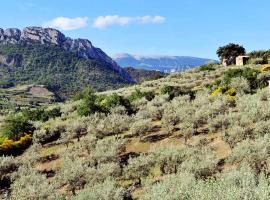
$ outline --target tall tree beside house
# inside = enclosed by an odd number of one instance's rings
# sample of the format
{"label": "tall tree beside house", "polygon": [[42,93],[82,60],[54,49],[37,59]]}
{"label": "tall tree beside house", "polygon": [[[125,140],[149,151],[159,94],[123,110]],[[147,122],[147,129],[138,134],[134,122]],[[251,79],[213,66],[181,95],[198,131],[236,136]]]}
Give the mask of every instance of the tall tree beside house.
{"label": "tall tree beside house", "polygon": [[244,47],[238,44],[231,43],[225,46],[221,47],[217,50],[217,54],[221,60],[221,61],[226,60],[226,64],[228,65],[232,65],[235,64],[236,57],[247,54],[246,53],[246,51]]}

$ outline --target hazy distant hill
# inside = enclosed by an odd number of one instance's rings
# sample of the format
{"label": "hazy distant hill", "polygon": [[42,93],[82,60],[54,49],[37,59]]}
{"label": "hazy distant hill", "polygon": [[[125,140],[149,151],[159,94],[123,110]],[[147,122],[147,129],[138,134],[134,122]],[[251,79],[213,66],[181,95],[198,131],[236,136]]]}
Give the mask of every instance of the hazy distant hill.
{"label": "hazy distant hill", "polygon": [[211,59],[199,58],[195,57],[181,56],[138,56],[127,54],[118,54],[112,57],[121,67],[126,67],[131,66],[135,68],[151,70],[158,70],[164,72],[184,71],[184,70],[198,66],[202,65],[210,61],[211,61]]}

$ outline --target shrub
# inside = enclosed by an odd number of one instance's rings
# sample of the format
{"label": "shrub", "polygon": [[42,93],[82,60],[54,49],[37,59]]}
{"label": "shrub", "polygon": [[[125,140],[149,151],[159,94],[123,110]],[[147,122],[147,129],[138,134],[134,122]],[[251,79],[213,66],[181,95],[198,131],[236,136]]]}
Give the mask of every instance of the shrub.
{"label": "shrub", "polygon": [[187,143],[187,140],[195,134],[197,130],[196,131],[196,127],[194,123],[195,122],[193,122],[189,119],[187,120],[182,124],[181,128],[181,132],[184,138],[185,144]]}
{"label": "shrub", "polygon": [[136,87],[135,92],[134,90],[128,98],[129,101],[132,102],[136,100],[140,99],[144,97],[149,101],[151,101],[155,96],[153,92],[142,92],[137,88]]}
{"label": "shrub", "polygon": [[19,199],[23,200],[36,199],[46,199],[51,200],[58,199],[61,197],[60,196],[56,194],[54,185],[49,183],[48,182],[45,176],[40,174],[34,169],[27,166],[28,167],[20,167],[18,172],[16,173],[15,180],[11,186],[11,199]]}
{"label": "shrub", "polygon": [[223,130],[227,129],[229,125],[229,121],[227,117],[228,116],[223,115],[219,115],[214,118],[210,118],[208,119],[209,129],[211,132],[215,132],[221,129]]}
{"label": "shrub", "polygon": [[180,117],[177,108],[178,105],[176,104],[170,103],[166,105],[164,111],[162,118],[162,126],[166,129],[168,133],[171,133],[174,129],[176,124],[177,125],[180,121]]}
{"label": "shrub", "polygon": [[34,128],[31,123],[29,123],[27,118],[24,116],[20,114],[13,114],[15,115],[10,115],[5,118],[3,124],[2,128],[2,132],[3,136],[8,138],[9,139],[13,140],[17,140],[21,137],[26,134],[32,134],[32,133],[34,130]]}
{"label": "shrub", "polygon": [[161,173],[164,174],[177,173],[177,170],[180,165],[181,165],[185,158],[185,150],[183,146],[170,145],[167,145],[163,146],[159,146],[152,148],[150,152],[153,157],[154,159],[155,157],[155,164],[158,164],[160,167]]}
{"label": "shrub", "polygon": [[203,199],[208,200],[218,199],[229,200],[255,199],[262,200],[268,199],[270,192],[269,193],[270,186],[270,182],[266,175],[262,174],[257,176],[249,167],[244,166],[239,169],[235,169],[218,175],[216,177],[204,180],[196,179],[193,174],[183,172],[176,175],[170,175],[165,177],[160,181],[151,185],[146,187],[146,190],[140,199],[145,200],[149,200],[153,199],[157,200],[170,199],[186,199],[199,200]]}
{"label": "shrub", "polygon": [[270,64],[264,64],[266,65],[262,65],[261,68],[261,72],[266,72],[270,71]]}
{"label": "shrub", "polygon": [[69,123],[68,124],[66,130],[66,134],[72,135],[71,136],[71,138],[77,138],[77,141],[80,141],[80,137],[85,134],[86,134],[87,130],[87,126],[84,120],[85,119],[75,119],[73,120]]}
{"label": "shrub", "polygon": [[248,136],[245,131],[245,128],[242,127],[238,125],[231,127],[225,131],[224,140],[228,143],[229,143],[230,146],[233,147],[238,143],[247,138],[248,138]]}
{"label": "shrub", "polygon": [[10,156],[4,156],[0,157],[0,178],[1,180],[1,175],[3,175],[7,173],[13,172],[18,166],[18,164],[16,160],[15,161],[14,157]]}
{"label": "shrub", "polygon": [[92,151],[91,158],[92,160],[100,164],[101,163],[105,163],[116,162],[120,153],[122,153],[124,149],[125,140],[108,139],[104,139],[102,140],[98,140],[95,149],[93,153]]}
{"label": "shrub", "polygon": [[230,163],[237,164],[241,164],[246,163],[251,167],[258,172],[264,170],[268,171],[270,169],[269,162],[270,135],[268,134],[260,138],[253,141],[248,139],[243,141],[236,146],[232,151],[228,159],[229,164]]}
{"label": "shrub", "polygon": [[89,98],[90,97],[94,94],[94,90],[90,87],[86,87],[83,91],[79,92],[72,97],[73,100],[76,101]]}
{"label": "shrub", "polygon": [[141,184],[142,178],[146,177],[149,175],[151,167],[155,164],[155,159],[152,154],[148,155],[143,154],[138,157],[128,159],[128,165],[124,168],[124,172],[125,178],[130,179],[136,179],[136,182],[137,180],[139,184]]}
{"label": "shrub", "polygon": [[88,131],[94,134],[100,139],[101,139],[107,136],[117,135],[129,129],[130,124],[132,120],[133,119],[129,116],[125,114],[124,115],[118,114],[110,114],[100,119],[94,123],[92,123],[88,125]]}
{"label": "shrub", "polygon": [[218,159],[214,152],[209,148],[207,147],[203,147],[199,146],[197,147],[192,147],[186,148],[185,154],[185,158],[181,165],[179,166],[179,170],[194,174],[196,178],[205,178],[210,177],[215,173],[217,169]]}
{"label": "shrub", "polygon": [[149,119],[138,119],[131,125],[131,129],[130,130],[132,135],[137,136],[141,137],[140,138],[141,141],[142,139],[142,138],[147,132],[151,130],[152,126],[151,125],[151,120]]}
{"label": "shrub", "polygon": [[212,71],[217,70],[215,68],[215,64],[213,63],[209,63],[211,64],[206,64],[199,67],[199,71]]}
{"label": "shrub", "polygon": [[8,155],[12,154],[16,155],[19,154],[28,147],[32,143],[32,139],[31,135],[27,134],[23,136],[18,140],[16,141],[9,139],[5,139],[1,145],[0,146],[0,154],[3,154]]}
{"label": "shrub", "polygon": [[[234,88],[237,94],[242,94],[251,92],[250,91],[250,89],[249,82],[247,81],[248,80],[242,77],[236,77],[238,78],[233,78],[231,81],[230,85],[228,85],[232,88]],[[233,96],[232,94],[231,96]]]}
{"label": "shrub", "polygon": [[40,121],[45,122],[52,118],[60,117],[61,115],[60,109],[61,108],[57,107],[50,110],[46,110],[41,108],[34,109],[32,110],[28,109],[24,109],[22,112],[23,116],[25,116],[28,120],[35,121]]}
{"label": "shrub", "polygon": [[270,78],[270,72],[266,72],[264,73],[258,74],[257,79],[258,83],[258,87],[261,88],[267,87],[269,84],[268,82]]}
{"label": "shrub", "polygon": [[38,129],[34,131],[33,137],[33,141],[36,143],[45,144],[56,140],[60,137],[61,133],[65,132],[66,130],[66,122],[58,118],[59,119],[52,119],[46,122],[43,126]]}
{"label": "shrub", "polygon": [[83,99],[83,101],[78,105],[76,109],[79,116],[87,116],[94,113],[99,110],[96,104],[95,103],[95,98],[96,98],[93,94],[93,97],[88,99]]}
{"label": "shrub", "polygon": [[233,78],[242,77],[248,80],[249,84],[251,88],[252,89],[256,89],[258,87],[257,76],[259,73],[259,71],[255,69],[249,68],[240,68],[236,69],[229,69],[229,70],[225,72],[224,79],[224,83],[228,85],[229,84],[230,84]]}
{"label": "shrub", "polygon": [[73,193],[71,194],[75,195],[75,190],[83,188],[83,187],[86,183],[86,176],[87,170],[86,166],[83,165],[82,161],[71,154],[72,155],[65,155],[65,156],[62,161],[62,165],[60,169],[59,173],[57,177],[58,181],[58,183],[63,184],[68,184],[68,189]]}
{"label": "shrub", "polygon": [[259,65],[263,64],[267,64],[267,60],[266,62],[265,59],[261,58],[256,58],[252,59],[252,64]]}
{"label": "shrub", "polygon": [[125,195],[125,191],[123,188],[119,187],[116,181],[111,178],[107,178],[103,183],[100,183],[87,186],[84,190],[83,190],[76,196],[71,199],[76,200],[89,199],[94,200],[124,200]]}
{"label": "shrub", "polygon": [[170,86],[166,85],[162,87],[160,93],[163,95],[168,94],[170,99],[171,100],[176,97],[181,95],[182,96],[187,95],[192,99],[196,98],[195,97],[195,92],[190,90],[181,88],[176,86]]}

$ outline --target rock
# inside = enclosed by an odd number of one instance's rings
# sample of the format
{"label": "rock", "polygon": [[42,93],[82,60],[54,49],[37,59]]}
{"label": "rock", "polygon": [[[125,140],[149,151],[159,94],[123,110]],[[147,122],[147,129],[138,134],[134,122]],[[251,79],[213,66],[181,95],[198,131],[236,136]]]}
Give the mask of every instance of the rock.
{"label": "rock", "polygon": [[0,28],[0,41],[3,40],[4,40],[4,30]]}
{"label": "rock", "polygon": [[34,42],[38,42],[42,44],[48,44],[61,45],[65,40],[65,36],[59,31],[54,29],[48,28],[44,29],[40,27],[26,27],[23,31],[21,39],[29,42],[34,41]]}
{"label": "rock", "polygon": [[10,55],[6,56],[0,55],[0,64],[3,64],[10,67],[17,67],[21,65],[22,60],[22,56],[17,54],[13,54],[15,55]]}
{"label": "rock", "polygon": [[4,40],[6,40],[6,42],[13,43],[17,43],[20,39],[21,35],[21,31],[19,29],[13,28],[8,28],[10,29],[6,29],[4,32]]}

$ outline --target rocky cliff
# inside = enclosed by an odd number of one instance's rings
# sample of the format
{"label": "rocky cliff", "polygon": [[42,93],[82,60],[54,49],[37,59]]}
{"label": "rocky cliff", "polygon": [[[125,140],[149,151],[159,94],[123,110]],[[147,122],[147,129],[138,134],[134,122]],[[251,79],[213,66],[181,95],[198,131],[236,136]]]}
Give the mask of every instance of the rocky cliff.
{"label": "rocky cliff", "polygon": [[88,59],[92,59],[104,62],[108,64],[115,70],[124,76],[132,82],[132,78],[107,55],[101,49],[94,47],[90,41],[86,39],[74,39],[67,37],[62,33],[55,29],[50,28],[32,27],[25,27],[22,31],[16,28],[9,28],[5,30],[0,28],[0,44],[10,44],[8,43],[14,44],[26,42],[27,43],[38,43],[48,45],[54,45],[59,46],[68,51],[77,53],[79,57]]}

